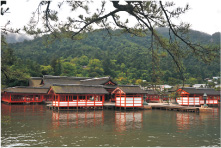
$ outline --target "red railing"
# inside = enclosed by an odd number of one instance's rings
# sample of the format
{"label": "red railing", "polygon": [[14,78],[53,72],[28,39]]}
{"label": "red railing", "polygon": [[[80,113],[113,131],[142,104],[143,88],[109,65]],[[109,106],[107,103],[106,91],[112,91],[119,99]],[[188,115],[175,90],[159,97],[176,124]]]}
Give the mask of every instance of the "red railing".
{"label": "red railing", "polygon": [[30,103],[32,103],[37,102],[35,103],[41,102],[43,101],[44,97],[43,95],[32,95],[34,94],[29,95],[25,94],[26,95],[22,94],[5,94],[3,95],[2,96],[2,100],[3,102],[14,103],[27,103],[25,102]]}
{"label": "red railing", "polygon": [[[200,105],[204,104],[204,101],[202,96],[198,95],[191,96],[187,95],[183,95],[179,98],[181,99],[177,99],[178,104],[183,105],[189,105],[187,106],[192,105],[196,106],[194,105]],[[219,96],[208,96],[207,101],[206,99],[206,104],[218,104]]]}
{"label": "red railing", "polygon": [[91,95],[63,95],[57,94],[56,96],[55,94],[53,101],[52,100],[52,105],[55,107],[88,107],[99,106],[103,106],[104,99],[104,95],[93,95],[95,94]]}
{"label": "red railing", "polygon": [[115,100],[115,106],[120,107],[142,107],[143,105],[143,95],[126,95],[116,94],[115,98],[116,102]]}

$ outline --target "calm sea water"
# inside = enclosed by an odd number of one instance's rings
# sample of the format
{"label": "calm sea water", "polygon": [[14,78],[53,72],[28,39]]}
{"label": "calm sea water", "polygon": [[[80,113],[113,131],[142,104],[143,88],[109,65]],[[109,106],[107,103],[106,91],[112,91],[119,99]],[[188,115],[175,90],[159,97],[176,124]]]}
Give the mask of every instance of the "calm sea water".
{"label": "calm sea water", "polygon": [[212,113],[191,113],[171,111],[152,110],[126,111],[105,110],[87,111],[62,111],[58,112],[47,109],[45,105],[11,105],[1,104],[1,145],[6,147],[18,146],[22,146],[26,147],[30,146],[39,147],[43,146],[54,147],[68,146],[69,147],[107,147],[109,146],[114,147],[118,146],[129,147],[133,146],[140,147],[154,146],[167,147],[182,147],[180,146],[189,147],[212,146],[220,147],[220,110],[216,107]]}

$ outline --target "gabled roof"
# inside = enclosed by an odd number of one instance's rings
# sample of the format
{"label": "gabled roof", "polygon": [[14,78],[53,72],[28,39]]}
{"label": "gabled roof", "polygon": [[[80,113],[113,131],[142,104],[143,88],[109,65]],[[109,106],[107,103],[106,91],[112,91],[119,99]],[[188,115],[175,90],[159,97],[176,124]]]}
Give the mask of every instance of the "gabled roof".
{"label": "gabled roof", "polygon": [[158,95],[158,92],[155,90],[146,90],[147,92],[147,94],[152,95]]}
{"label": "gabled roof", "polygon": [[[55,84],[74,84],[91,85],[105,85],[105,88],[116,88],[117,83],[116,83],[109,77],[94,78],[88,77],[76,77],[60,76],[44,75],[43,78],[37,77],[32,77],[29,82],[30,86],[32,87],[36,87],[51,88],[49,87]],[[40,80],[40,84],[39,82]]]}
{"label": "gabled roof", "polygon": [[51,86],[51,89],[55,92],[53,93],[60,94],[108,94],[108,93],[102,86],[88,85],[80,85],[74,84],[76,85],[57,85]]}
{"label": "gabled roof", "polygon": [[113,93],[118,90],[120,89],[121,90],[125,93],[128,94],[147,94],[147,92],[146,91],[141,89],[140,86],[136,85],[120,85],[111,93]]}
{"label": "gabled roof", "polygon": [[47,88],[32,87],[20,86],[16,86],[18,87],[10,87],[3,90],[4,92],[11,93],[23,93],[30,94],[28,93],[37,94],[47,94],[47,93],[49,89]]}
{"label": "gabled roof", "polygon": [[29,80],[29,86],[32,87],[41,87],[42,85],[41,86],[42,77],[31,77]]}
{"label": "gabled roof", "polygon": [[190,94],[194,94],[203,95],[205,93],[208,95],[220,95],[220,92],[213,89],[207,88],[196,88],[190,87],[187,87],[183,88],[179,88],[189,93]]}
{"label": "gabled roof", "polygon": [[110,77],[102,77],[100,78],[94,78],[88,79],[80,80],[81,84],[88,85],[104,85],[109,82],[112,84],[106,84],[112,86],[114,86],[118,84],[116,83],[112,80],[111,79]]}
{"label": "gabled roof", "polygon": [[50,86],[52,86],[54,84],[79,84],[81,83],[80,80],[89,79],[89,77],[73,77],[61,76],[57,76],[45,75],[44,74],[43,79],[41,83],[43,85],[42,87],[46,88],[50,88]]}

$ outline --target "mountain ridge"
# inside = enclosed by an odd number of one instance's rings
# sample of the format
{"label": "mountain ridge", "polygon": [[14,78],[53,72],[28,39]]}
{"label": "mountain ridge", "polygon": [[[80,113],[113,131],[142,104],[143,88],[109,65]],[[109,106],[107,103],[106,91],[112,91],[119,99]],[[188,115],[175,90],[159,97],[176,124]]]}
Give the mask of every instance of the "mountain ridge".
{"label": "mountain ridge", "polygon": [[[23,70],[26,66],[27,75],[34,76],[39,76],[47,74],[56,75],[79,76],[88,76],[92,77],[109,76],[113,77],[115,80],[121,84],[134,83],[139,79],[145,80],[149,82],[159,80],[163,83],[167,83],[171,84],[176,83],[183,83],[179,80],[180,76],[175,67],[175,64],[172,59],[166,51],[160,48],[159,49],[155,48],[154,51],[156,52],[157,56],[158,65],[152,65],[153,60],[151,51],[149,48],[151,39],[149,36],[141,37],[133,36],[127,33],[119,34],[120,30],[111,31],[117,36],[109,37],[106,30],[97,30],[93,32],[87,33],[87,37],[80,40],[71,40],[70,38],[52,39],[47,35],[30,40],[25,40],[19,43],[10,43],[9,45],[13,50],[16,57],[23,60]],[[203,63],[200,58],[195,58],[189,53],[183,61],[183,66],[186,68],[184,72],[187,83],[193,82],[202,83],[205,78],[219,75],[220,71],[219,67],[220,59],[216,58],[210,65]],[[194,42],[200,41],[205,45],[213,44],[219,46],[220,33],[216,33],[212,36],[198,31],[192,31],[189,35],[190,40]],[[168,29],[163,28],[159,28],[162,36],[168,36]],[[13,68],[16,69],[15,65]]]}
{"label": "mountain ridge", "polygon": [[[33,40],[34,38],[33,36],[25,35],[27,34],[23,34],[7,33],[9,34],[5,35],[7,43],[12,43],[23,42],[25,40]],[[211,35],[207,33],[195,30],[190,29],[190,32],[197,32],[204,35],[204,36],[208,36],[209,37],[214,38],[215,35],[216,37],[217,39],[217,35],[220,39],[220,36],[221,32],[215,32],[212,34]],[[168,33],[168,28],[157,28],[157,31]]]}

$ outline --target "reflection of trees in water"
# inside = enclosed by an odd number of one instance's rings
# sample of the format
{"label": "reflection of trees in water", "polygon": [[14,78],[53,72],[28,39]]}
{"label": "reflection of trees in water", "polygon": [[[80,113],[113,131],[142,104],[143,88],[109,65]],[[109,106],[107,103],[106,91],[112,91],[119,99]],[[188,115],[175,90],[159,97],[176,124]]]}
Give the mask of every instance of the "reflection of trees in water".
{"label": "reflection of trees in water", "polygon": [[190,130],[195,129],[193,128],[199,126],[204,123],[202,122],[209,119],[212,120],[214,120],[219,117],[219,109],[217,108],[213,108],[212,112],[204,113],[195,114],[197,113],[180,112],[177,112],[176,114],[176,118],[177,128],[178,128],[177,132],[183,132],[187,130]]}
{"label": "reflection of trees in water", "polygon": [[121,111],[123,112],[115,112],[115,128],[116,126],[115,130],[118,132],[127,131],[125,130],[134,129],[138,129],[143,127],[143,112],[138,111],[140,112],[135,111],[131,112],[125,112]]}
{"label": "reflection of trees in water", "polygon": [[59,112],[53,111],[52,114],[52,123],[53,127],[66,126],[73,126],[77,128],[88,126],[94,126],[103,125],[104,120],[104,116],[103,111],[93,111],[75,112],[71,112],[67,111],[63,112]]}

